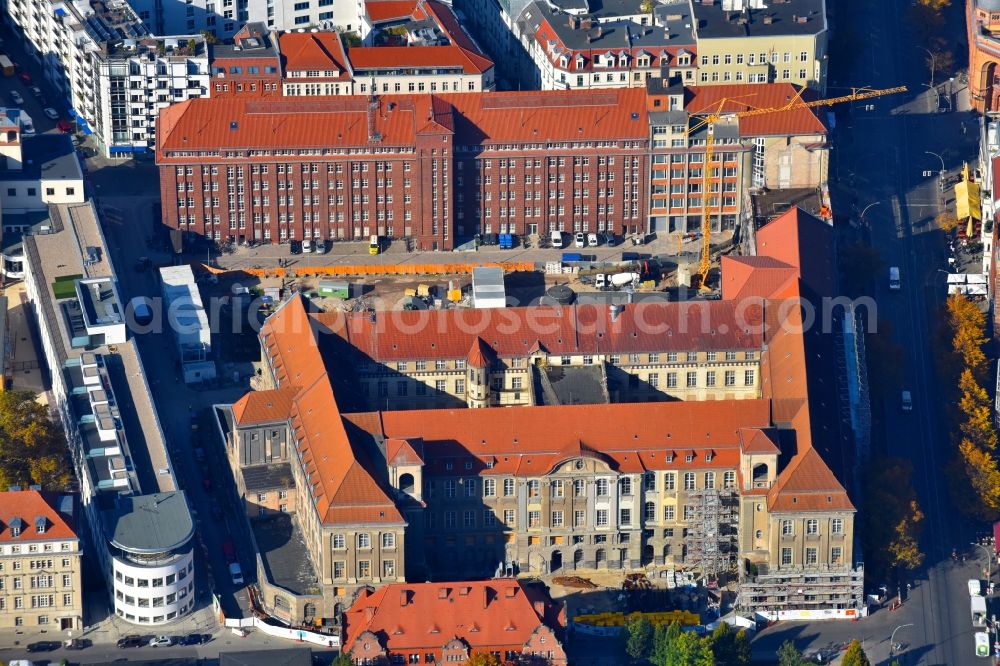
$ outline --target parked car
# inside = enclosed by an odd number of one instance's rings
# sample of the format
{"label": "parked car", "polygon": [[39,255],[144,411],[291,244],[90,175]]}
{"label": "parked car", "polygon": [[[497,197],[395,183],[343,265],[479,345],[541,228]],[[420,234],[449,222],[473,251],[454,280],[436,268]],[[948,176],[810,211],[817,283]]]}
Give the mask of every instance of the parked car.
{"label": "parked car", "polygon": [[74,128],[73,124],[65,119],[62,119],[57,122],[56,126],[59,131],[66,134],[72,133]]}
{"label": "parked car", "polygon": [[586,246],[586,242],[584,234],[578,231],[574,236],[574,245],[578,248],[582,248]]}
{"label": "parked car", "polygon": [[240,565],[236,562],[229,563],[229,569],[233,585],[241,586],[245,583]]}
{"label": "parked car", "polygon": [[29,86],[29,92],[35,97],[40,99],[43,95],[42,90],[37,86]]}
{"label": "parked car", "polygon": [[26,84],[32,84],[32,78],[30,74],[26,71],[22,71],[18,73],[18,77]]}
{"label": "parked car", "polygon": [[116,644],[118,648],[128,648],[141,647],[146,644],[142,637],[138,635],[128,635],[119,639]]}
{"label": "parked car", "polygon": [[180,640],[176,641],[177,644],[186,646],[197,645],[207,642],[206,637],[201,634],[191,634],[181,638]]}
{"label": "parked car", "polygon": [[55,121],[59,119],[59,113],[54,109],[50,107],[43,108],[44,115],[51,120]]}
{"label": "parked car", "polygon": [[600,241],[604,244],[610,247],[618,245],[618,240],[616,236],[612,233],[605,233],[603,234],[598,234]]}
{"label": "parked car", "polygon": [[73,639],[67,639],[63,644],[64,649],[69,650],[81,650],[90,647],[93,643],[88,639],[71,638]]}
{"label": "parked car", "polygon": [[24,104],[24,99],[22,95],[17,91],[15,90],[10,92],[10,97],[14,104],[19,106]]}
{"label": "parked car", "polygon": [[159,635],[161,636],[156,636],[150,639],[148,643],[150,647],[171,647],[174,643],[172,638],[164,635]]}
{"label": "parked car", "polygon": [[558,231],[551,231],[551,246],[558,249],[563,247],[563,241],[562,232]]}
{"label": "parked car", "polygon": [[231,541],[225,540],[222,545],[223,552],[227,562],[235,562],[236,559],[234,546]]}
{"label": "parked car", "polygon": [[38,641],[40,642],[31,643],[26,646],[26,650],[29,652],[48,652],[56,650],[60,648],[62,644],[58,641]]}
{"label": "parked car", "polygon": [[302,245],[300,241],[296,240],[291,240],[289,243],[290,253],[293,255],[297,255],[302,253]]}
{"label": "parked car", "polygon": [[313,251],[313,243],[311,239],[304,239],[302,242],[302,252],[305,254],[311,254]]}
{"label": "parked car", "polygon": [[598,234],[594,233],[588,233],[587,238],[587,245],[590,247],[595,247],[599,245],[599,239]]}

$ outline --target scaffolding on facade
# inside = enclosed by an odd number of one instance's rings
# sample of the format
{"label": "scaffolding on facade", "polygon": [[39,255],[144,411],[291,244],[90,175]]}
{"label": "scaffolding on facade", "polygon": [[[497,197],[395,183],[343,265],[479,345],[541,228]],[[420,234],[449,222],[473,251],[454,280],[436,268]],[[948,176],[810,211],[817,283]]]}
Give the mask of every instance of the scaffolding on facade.
{"label": "scaffolding on facade", "polygon": [[740,611],[760,613],[765,615],[794,610],[801,611],[831,609],[855,609],[859,611],[864,607],[864,568],[859,564],[854,567],[831,565],[785,569],[770,571],[766,565],[762,565],[753,573],[744,573],[741,578],[735,607]]}
{"label": "scaffolding on facade", "polygon": [[690,562],[706,576],[717,576],[722,573],[735,571],[738,555],[738,530],[739,500],[737,492],[733,489],[704,489],[690,492],[688,498],[693,510],[685,540],[686,552],[685,562]]}

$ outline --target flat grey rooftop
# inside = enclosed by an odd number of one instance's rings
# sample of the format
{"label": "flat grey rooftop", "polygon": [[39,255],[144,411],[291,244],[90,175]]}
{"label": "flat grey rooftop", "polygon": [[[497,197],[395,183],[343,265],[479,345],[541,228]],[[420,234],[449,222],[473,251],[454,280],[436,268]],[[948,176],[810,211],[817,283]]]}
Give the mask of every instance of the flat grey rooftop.
{"label": "flat grey rooftop", "polygon": [[294,481],[289,463],[285,462],[244,467],[241,471],[247,492],[255,492],[274,489],[287,489],[294,486]]}
{"label": "flat grey rooftop", "polygon": [[62,180],[82,180],[82,170],[70,137],[63,134],[42,134],[33,136],[22,136],[22,168],[18,170],[12,169],[0,169],[0,180],[5,181],[45,180],[49,181]]}
{"label": "flat grey rooftop", "polygon": [[536,405],[547,405],[608,404],[610,400],[604,368],[601,364],[589,366],[547,366],[543,368],[536,368],[537,375],[536,380]]}
{"label": "flat grey rooftop", "polygon": [[725,12],[720,1],[710,5],[702,4],[699,0],[695,0],[691,3],[698,25],[697,34],[700,39],[709,38],[727,38],[817,34],[826,29],[825,0],[785,0],[781,2],[766,2],[766,9],[751,9],[744,12]]}
{"label": "flat grey rooftop", "polygon": [[292,516],[288,514],[279,514],[272,517],[250,522],[263,563],[266,575],[270,582],[297,594],[306,594],[318,592],[318,581],[301,531]]}
{"label": "flat grey rooftop", "polygon": [[120,497],[116,504],[114,517],[104,522],[109,540],[118,547],[128,552],[149,554],[162,553],[183,547],[190,539],[194,531],[194,525],[184,491],[145,495]]}
{"label": "flat grey rooftop", "polygon": [[233,652],[219,652],[219,666],[312,666],[312,650],[308,648],[282,648],[271,650],[260,650]]}

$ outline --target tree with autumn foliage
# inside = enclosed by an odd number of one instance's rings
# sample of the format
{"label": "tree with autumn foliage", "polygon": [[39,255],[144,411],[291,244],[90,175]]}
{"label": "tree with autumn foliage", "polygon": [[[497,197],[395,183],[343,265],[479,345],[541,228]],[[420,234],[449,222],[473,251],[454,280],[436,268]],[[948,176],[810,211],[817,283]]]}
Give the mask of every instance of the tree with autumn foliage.
{"label": "tree with autumn foliage", "polygon": [[21,486],[36,484],[47,490],[66,490],[71,481],[65,439],[60,429],[50,420],[47,408],[37,402],[33,393],[21,391],[0,392],[0,487]]}
{"label": "tree with autumn foliage", "polygon": [[961,356],[966,368],[972,371],[979,381],[986,366],[986,359],[983,348],[987,340],[985,334],[986,319],[984,314],[976,304],[960,294],[953,294],[947,299],[946,308],[949,326],[952,332],[952,349]]}
{"label": "tree with autumn foliage", "polygon": [[491,653],[485,652],[480,652],[472,655],[466,663],[469,666],[502,666],[502,662],[496,656]]}
{"label": "tree with autumn foliage", "polygon": [[921,566],[924,556],[918,543],[924,526],[924,515],[921,510],[912,484],[913,466],[908,460],[897,458],[882,458],[869,464],[865,482],[865,509],[861,514],[863,520],[862,541],[866,564],[876,578],[886,578],[899,568],[912,570]]}
{"label": "tree with autumn foliage", "polygon": [[852,640],[841,661],[842,666],[871,666],[871,662],[865,653],[859,641],[855,639]]}

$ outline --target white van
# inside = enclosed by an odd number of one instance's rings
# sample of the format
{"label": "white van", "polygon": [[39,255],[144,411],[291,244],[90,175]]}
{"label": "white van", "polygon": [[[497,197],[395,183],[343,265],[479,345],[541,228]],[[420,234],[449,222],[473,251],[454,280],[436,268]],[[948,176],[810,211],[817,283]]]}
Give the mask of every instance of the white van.
{"label": "white van", "polygon": [[234,585],[242,586],[244,584],[244,580],[242,572],[239,563],[234,562],[229,564],[229,569],[231,576],[232,581]]}
{"label": "white van", "polygon": [[305,255],[313,252],[313,244],[312,240],[308,239],[304,239],[302,242],[302,251]]}
{"label": "white van", "polygon": [[892,290],[899,290],[901,286],[900,283],[900,273],[898,267],[893,266],[889,268],[889,288]]}
{"label": "white van", "polygon": [[563,248],[563,241],[562,232],[557,230],[552,231],[550,236],[551,240],[551,244],[553,248]]}
{"label": "white van", "polygon": [[901,393],[901,408],[903,412],[911,412],[913,408],[912,401],[912,397],[911,392],[907,390],[903,390]]}
{"label": "white van", "polygon": [[981,581],[977,579],[969,579],[967,583],[970,597],[975,596],[982,596],[982,588]]}

